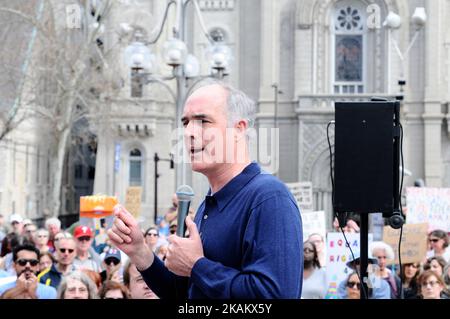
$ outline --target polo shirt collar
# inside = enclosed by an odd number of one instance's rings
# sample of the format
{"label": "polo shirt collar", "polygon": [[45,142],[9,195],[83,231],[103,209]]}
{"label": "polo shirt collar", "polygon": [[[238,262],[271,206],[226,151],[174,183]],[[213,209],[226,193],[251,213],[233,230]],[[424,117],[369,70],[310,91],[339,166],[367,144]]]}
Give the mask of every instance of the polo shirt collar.
{"label": "polo shirt collar", "polygon": [[[246,167],[244,169],[240,174],[236,176],[223,187],[216,193],[212,196],[215,200],[217,204],[219,211],[222,211],[227,205],[244,186],[257,175],[260,174],[261,170],[260,166],[256,162],[252,162]],[[211,196],[211,188],[208,192],[208,196]]]}

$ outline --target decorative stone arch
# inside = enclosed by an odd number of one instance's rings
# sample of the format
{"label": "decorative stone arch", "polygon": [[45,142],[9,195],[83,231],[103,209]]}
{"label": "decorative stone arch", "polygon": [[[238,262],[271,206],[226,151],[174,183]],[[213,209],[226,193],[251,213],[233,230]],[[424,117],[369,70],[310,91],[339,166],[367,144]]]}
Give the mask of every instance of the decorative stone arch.
{"label": "decorative stone arch", "polygon": [[[313,169],[322,156],[329,156],[329,148],[326,136],[325,138],[321,139],[313,146],[312,151],[307,154],[303,159],[304,163],[301,174],[301,181],[313,181]],[[330,140],[332,148],[334,147],[334,135],[330,136]]]}
{"label": "decorative stone arch", "polygon": [[[313,189],[313,206],[315,210],[321,210],[325,211],[326,223],[331,228],[333,218],[332,213],[333,213],[332,204],[332,188],[330,174],[330,156],[328,143],[326,138],[320,140],[315,146],[313,151],[308,154],[305,158],[305,164],[302,173],[302,181],[311,181]],[[330,136],[330,141],[333,148],[334,146],[334,136]]]}

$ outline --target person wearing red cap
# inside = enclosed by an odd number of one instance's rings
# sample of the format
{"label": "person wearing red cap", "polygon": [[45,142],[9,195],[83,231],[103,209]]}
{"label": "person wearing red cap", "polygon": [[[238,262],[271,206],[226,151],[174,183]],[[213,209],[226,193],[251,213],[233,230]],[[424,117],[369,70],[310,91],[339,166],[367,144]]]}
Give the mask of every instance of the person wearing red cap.
{"label": "person wearing red cap", "polygon": [[89,227],[80,225],[76,227],[74,231],[74,235],[76,242],[76,246],[77,254],[73,262],[74,266],[78,269],[86,269],[91,270],[97,272],[101,271],[100,265],[101,263],[100,258],[97,254],[92,247],[93,237],[94,236],[92,231]]}

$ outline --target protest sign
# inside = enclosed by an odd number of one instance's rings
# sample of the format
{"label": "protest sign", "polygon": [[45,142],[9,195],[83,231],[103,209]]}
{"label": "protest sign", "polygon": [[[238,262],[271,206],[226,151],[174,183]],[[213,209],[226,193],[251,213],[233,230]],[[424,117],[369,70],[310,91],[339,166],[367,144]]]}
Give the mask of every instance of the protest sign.
{"label": "protest sign", "polygon": [[134,186],[132,187],[128,187],[126,191],[126,194],[125,207],[135,218],[139,218],[141,207],[142,187],[138,186]]}
{"label": "protest sign", "polygon": [[[345,265],[347,262],[353,259],[351,252],[347,245],[342,233],[327,233],[327,258],[326,267],[328,290],[326,297],[326,299],[338,299],[337,290],[339,284],[353,271]],[[346,237],[349,243],[351,249],[355,255],[360,253],[360,233],[345,233]],[[369,234],[368,239],[370,244],[372,241],[372,234]]]}
{"label": "protest sign", "polygon": [[[409,263],[422,262],[426,256],[427,250],[427,243],[428,223],[423,223],[421,224],[405,224],[403,227],[401,246],[401,258],[402,264]],[[384,226],[383,241],[390,245],[393,249],[395,254],[395,263],[399,264],[398,251],[398,246],[400,231],[400,229],[394,229],[389,226]]]}
{"label": "protest sign", "polygon": [[324,239],[326,236],[325,211],[301,211],[303,231],[303,241],[306,241],[308,237],[312,234],[316,233],[320,234]]}
{"label": "protest sign", "polygon": [[436,229],[440,229],[450,232],[450,188],[408,187],[406,191],[407,208],[406,221],[409,224],[415,224],[428,223],[428,231]]}
{"label": "protest sign", "polygon": [[289,189],[293,195],[296,200],[299,207],[301,211],[312,211],[313,209],[313,200],[312,183],[310,182],[299,182],[297,183],[286,183],[286,185]]}

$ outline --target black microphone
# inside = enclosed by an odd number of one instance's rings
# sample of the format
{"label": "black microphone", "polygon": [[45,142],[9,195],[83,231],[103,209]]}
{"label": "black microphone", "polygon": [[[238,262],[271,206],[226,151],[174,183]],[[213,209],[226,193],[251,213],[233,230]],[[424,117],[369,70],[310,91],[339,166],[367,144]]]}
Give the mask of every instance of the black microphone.
{"label": "black microphone", "polygon": [[180,185],[176,191],[176,193],[178,200],[178,208],[177,225],[177,229],[176,234],[181,237],[184,237],[185,229],[185,220],[189,210],[190,203],[194,195],[194,193],[191,187],[187,185]]}

